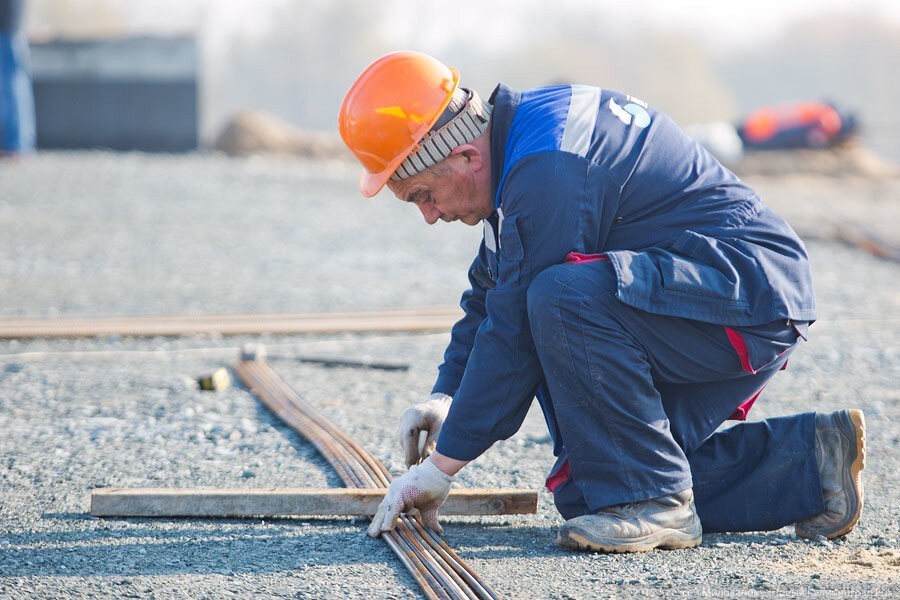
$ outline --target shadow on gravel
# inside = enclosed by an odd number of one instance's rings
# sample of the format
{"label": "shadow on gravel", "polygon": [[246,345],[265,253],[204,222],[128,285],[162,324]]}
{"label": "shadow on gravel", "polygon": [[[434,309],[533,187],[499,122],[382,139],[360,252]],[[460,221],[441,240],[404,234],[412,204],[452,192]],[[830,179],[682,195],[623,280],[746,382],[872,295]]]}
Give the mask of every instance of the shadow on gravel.
{"label": "shadow on gravel", "polygon": [[77,521],[84,520],[86,521],[91,520],[97,520],[97,518],[86,514],[87,513],[41,513],[41,519],[49,519],[68,520]]}
{"label": "shadow on gravel", "polygon": [[[460,548],[464,557],[483,559],[502,558],[567,556],[573,553],[556,545],[555,541],[557,526],[537,527],[521,527],[498,524],[454,524],[449,526],[445,523],[445,538],[452,546]],[[726,533],[704,534],[702,544],[698,547],[712,550],[727,549],[738,550],[756,545],[775,546],[809,546],[810,542],[796,538],[791,530],[783,529],[777,531],[753,533]]]}
{"label": "shadow on gravel", "polygon": [[555,545],[556,527],[540,527],[532,526],[526,527],[485,524],[445,524],[444,539],[450,545],[456,549],[464,559],[488,559],[559,556],[569,554],[567,550]]}
{"label": "shadow on gravel", "polygon": [[[344,487],[344,483],[334,468],[328,462],[314,445],[289,426],[270,410],[253,397],[257,402],[257,418],[259,423],[268,425],[279,432],[292,446],[300,459],[311,462],[316,465],[326,478],[327,487]],[[247,390],[244,386],[238,383],[241,389]],[[252,394],[248,389],[247,394]]]}
{"label": "shadow on gravel", "polygon": [[391,552],[379,542],[368,538],[360,531],[333,530],[317,531],[309,527],[276,528],[250,525],[237,530],[203,529],[189,526],[162,531],[155,527],[134,526],[110,531],[35,533],[7,538],[0,563],[0,577],[42,576],[69,576],[78,577],[142,575],[273,573],[291,571],[309,565],[329,565],[358,564],[370,561],[384,563]]}

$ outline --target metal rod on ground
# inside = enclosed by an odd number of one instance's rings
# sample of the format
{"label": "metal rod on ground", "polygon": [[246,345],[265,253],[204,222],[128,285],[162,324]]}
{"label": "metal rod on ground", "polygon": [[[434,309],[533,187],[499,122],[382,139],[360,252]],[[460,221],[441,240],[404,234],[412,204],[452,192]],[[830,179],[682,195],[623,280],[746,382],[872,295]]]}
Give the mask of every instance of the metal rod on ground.
{"label": "metal rod on ground", "polygon": [[465,569],[456,569],[459,562],[458,557],[453,556],[445,551],[439,544],[435,544],[432,538],[426,533],[425,529],[417,519],[409,519],[410,523],[429,546],[432,552],[439,556],[443,562],[449,566],[453,571],[452,575],[460,587],[475,598],[483,597],[471,591],[479,589],[479,587]]}
{"label": "metal rod on ground", "polygon": [[484,599],[488,599],[499,600],[499,596],[481,579],[468,564],[461,560],[453,549],[441,538],[431,530],[425,530],[425,534],[431,538],[434,543],[442,547],[468,575],[467,580],[474,582],[470,584],[473,589],[480,591],[478,597]]}
{"label": "metal rod on ground", "polygon": [[333,456],[339,465],[354,475],[349,479],[345,479],[345,484],[360,487],[368,487],[360,482],[367,480],[375,481],[360,463],[357,450],[346,443],[341,444],[340,432],[332,424],[322,417],[307,403],[298,397],[284,381],[279,378],[267,364],[257,361],[247,361],[248,366],[252,369],[261,389],[269,391],[265,395],[256,394],[265,404],[275,406],[277,414],[291,416],[285,420],[326,454]]}
{"label": "metal rod on ground", "polygon": [[[344,432],[328,421],[303,400],[262,360],[241,360],[234,368],[237,375],[265,405],[274,407],[273,412],[312,442],[335,465],[347,485],[355,487],[384,487],[390,482],[390,475],[386,468]],[[488,599],[497,597],[439,536],[425,529],[412,517],[402,516],[393,530],[381,536],[414,577],[425,595],[430,598],[471,598]],[[254,357],[241,355],[245,359]]]}
{"label": "metal rod on ground", "polygon": [[[318,447],[320,445],[339,458],[339,463],[346,469],[354,474],[353,482],[344,481],[348,485],[356,485],[360,487],[387,487],[387,482],[383,474],[374,469],[367,469],[361,456],[367,454],[347,435],[321,416],[307,403],[297,396],[289,386],[275,374],[267,364],[256,361],[252,361],[261,379],[267,382],[270,393],[268,398],[259,397],[264,403],[273,402],[284,412],[291,414],[298,430]],[[371,485],[363,484],[359,481],[371,481]],[[304,418],[297,419],[298,414]]]}
{"label": "metal rod on ground", "polygon": [[[271,400],[276,401],[280,404],[289,403],[299,410],[305,411],[305,416],[311,420],[319,422],[318,426],[330,435],[340,439],[358,452],[357,458],[359,465],[367,469],[368,478],[376,478],[386,483],[389,479],[389,475],[383,465],[374,459],[358,446],[355,441],[333,425],[322,418],[275,374],[268,365],[257,361],[253,363],[253,369],[260,371],[271,387],[273,394]],[[263,356],[264,352],[245,349],[242,355],[246,357]],[[405,523],[399,528],[409,527],[409,523]],[[423,561],[427,566],[432,559]],[[318,437],[318,431],[312,433]],[[455,567],[459,570],[465,570],[461,567]]]}
{"label": "metal rod on ground", "polygon": [[410,572],[416,579],[427,598],[445,600],[449,597],[425,565],[423,560],[397,531],[388,531],[381,537],[401,560]]}
{"label": "metal rod on ground", "polygon": [[349,467],[345,449],[336,448],[314,430],[309,427],[308,422],[281,402],[279,396],[267,390],[254,361],[245,361],[238,364],[235,370],[238,376],[250,390],[254,394],[261,400],[264,405],[289,426],[305,437],[337,471],[339,475],[346,485],[353,487],[364,487],[358,475]]}
{"label": "metal rod on ground", "polygon": [[[268,381],[272,391],[277,391],[278,395],[272,398],[303,413],[305,417],[316,425],[315,429],[306,428],[311,438],[322,439],[324,432],[326,440],[338,440],[339,448],[355,459],[348,459],[348,463],[351,468],[364,471],[383,487],[387,487],[390,481],[390,475],[386,468],[366,451],[345,432],[323,417],[310,405],[299,397],[267,364],[265,369],[260,368],[261,375]],[[252,352],[245,348],[241,355],[252,356]],[[258,361],[250,361],[259,364],[266,364]]]}
{"label": "metal rod on ground", "polygon": [[428,561],[424,561],[426,567],[439,583],[442,589],[452,598],[472,598],[472,594],[464,591],[458,586],[454,577],[455,573],[452,567],[437,558],[426,546],[408,522],[405,527],[394,528],[400,536],[404,538],[417,555],[427,557]]}
{"label": "metal rod on ground", "polygon": [[409,364],[401,363],[396,363],[379,361],[342,359],[319,357],[297,356],[292,358],[303,363],[317,364],[328,367],[353,367],[392,371],[406,371],[410,368]]}

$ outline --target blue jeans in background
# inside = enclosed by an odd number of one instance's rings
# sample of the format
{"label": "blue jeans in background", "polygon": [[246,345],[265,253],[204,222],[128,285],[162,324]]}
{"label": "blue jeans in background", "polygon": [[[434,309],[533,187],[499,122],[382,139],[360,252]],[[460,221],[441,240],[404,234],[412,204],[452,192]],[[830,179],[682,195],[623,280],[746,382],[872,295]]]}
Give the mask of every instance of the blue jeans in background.
{"label": "blue jeans in background", "polygon": [[28,44],[24,35],[0,32],[0,150],[11,153],[30,152],[35,149],[36,137],[34,102],[28,63]]}

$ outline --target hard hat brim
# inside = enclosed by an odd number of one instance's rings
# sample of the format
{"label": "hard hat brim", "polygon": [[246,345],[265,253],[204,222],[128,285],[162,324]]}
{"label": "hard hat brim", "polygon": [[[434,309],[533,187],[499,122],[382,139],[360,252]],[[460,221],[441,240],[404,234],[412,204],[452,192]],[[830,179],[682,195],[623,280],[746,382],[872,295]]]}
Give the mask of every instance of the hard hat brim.
{"label": "hard hat brim", "polygon": [[391,168],[378,173],[371,173],[364,169],[362,171],[359,182],[359,188],[362,194],[366,197],[372,197],[378,194],[390,178],[396,168]]}

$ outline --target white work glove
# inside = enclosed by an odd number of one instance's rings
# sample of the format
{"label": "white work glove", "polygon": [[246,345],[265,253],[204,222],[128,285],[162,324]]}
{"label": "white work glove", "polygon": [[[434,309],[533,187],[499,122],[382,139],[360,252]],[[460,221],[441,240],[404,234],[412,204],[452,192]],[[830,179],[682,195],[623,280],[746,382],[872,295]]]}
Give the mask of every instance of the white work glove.
{"label": "white work glove", "polygon": [[384,531],[394,529],[396,520],[403,511],[412,515],[418,512],[421,516],[424,525],[439,534],[443,531],[437,519],[439,508],[447,498],[454,477],[443,472],[429,459],[420,464],[412,466],[407,473],[392,482],[370,525],[367,530],[367,534],[372,537],[377,537]]}
{"label": "white work glove", "polygon": [[[442,393],[434,393],[425,400],[408,408],[401,414],[398,424],[398,436],[400,445],[404,453],[406,465],[410,466],[419,463],[426,458],[435,450],[438,434],[447,415],[452,401],[451,397]],[[420,448],[420,432],[427,432],[427,436]]]}

